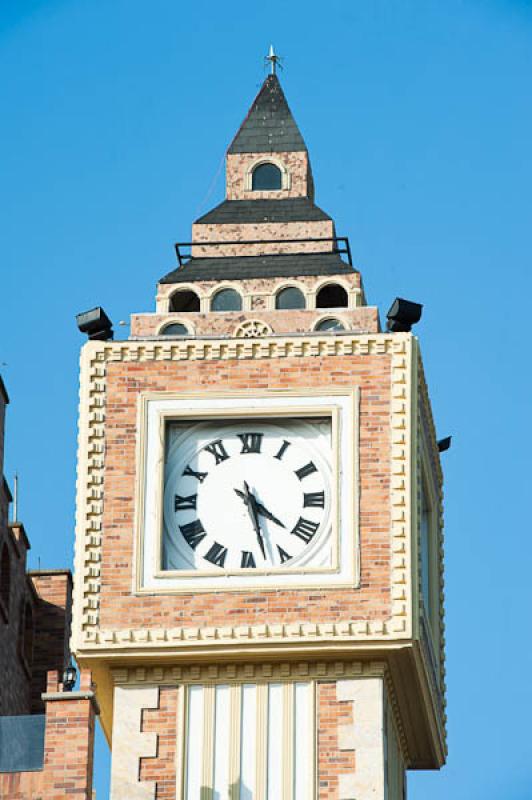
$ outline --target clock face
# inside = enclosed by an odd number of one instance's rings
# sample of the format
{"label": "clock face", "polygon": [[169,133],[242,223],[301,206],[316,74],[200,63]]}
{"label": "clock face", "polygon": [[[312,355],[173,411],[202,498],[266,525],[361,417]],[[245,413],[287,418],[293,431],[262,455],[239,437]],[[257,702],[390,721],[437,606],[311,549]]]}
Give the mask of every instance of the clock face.
{"label": "clock face", "polygon": [[167,423],[164,492],[163,569],[220,572],[285,570],[329,566],[331,562],[331,419],[299,420],[282,418],[274,423],[258,420],[174,423]]}

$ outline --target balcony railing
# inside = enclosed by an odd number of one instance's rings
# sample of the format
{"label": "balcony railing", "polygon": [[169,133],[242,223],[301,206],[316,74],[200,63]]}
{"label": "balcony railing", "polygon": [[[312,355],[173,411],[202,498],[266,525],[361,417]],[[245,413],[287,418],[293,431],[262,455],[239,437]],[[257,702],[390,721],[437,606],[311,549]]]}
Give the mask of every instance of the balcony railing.
{"label": "balcony railing", "polygon": [[45,715],[22,715],[18,716],[6,716],[0,717],[0,773],[36,771],[43,769],[44,755]]}

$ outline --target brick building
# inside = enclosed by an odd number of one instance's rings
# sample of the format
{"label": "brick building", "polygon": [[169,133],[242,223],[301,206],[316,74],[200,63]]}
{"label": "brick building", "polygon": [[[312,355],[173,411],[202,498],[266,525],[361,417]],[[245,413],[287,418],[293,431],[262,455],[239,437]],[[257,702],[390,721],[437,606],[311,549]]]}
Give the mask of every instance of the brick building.
{"label": "brick building", "polygon": [[8,395],[0,377],[0,799],[5,800],[60,800],[73,796],[92,799],[92,756],[95,703],[89,674],[83,674],[79,691],[63,692],[60,682],[70,657],[69,640],[70,635],[72,580],[70,570],[27,570],[27,555],[30,545],[22,522],[9,520],[9,508],[12,498],[3,470],[5,419]]}
{"label": "brick building", "polygon": [[178,266],[158,281],[155,313],[133,313],[128,341],[89,341],[82,347],[75,582],[72,645],[79,663],[94,674],[104,730],[112,749],[112,800],[222,800],[329,800],[404,799],[406,769],[438,769],[445,761],[442,511],[442,473],[419,344],[408,327],[383,333],[376,308],[367,305],[360,274],[352,265],[348,241],[337,236],[333,219],[315,204],[309,153],[275,73],[267,77],[226,154],[226,200],[192,224],[192,245],[177,245]]}

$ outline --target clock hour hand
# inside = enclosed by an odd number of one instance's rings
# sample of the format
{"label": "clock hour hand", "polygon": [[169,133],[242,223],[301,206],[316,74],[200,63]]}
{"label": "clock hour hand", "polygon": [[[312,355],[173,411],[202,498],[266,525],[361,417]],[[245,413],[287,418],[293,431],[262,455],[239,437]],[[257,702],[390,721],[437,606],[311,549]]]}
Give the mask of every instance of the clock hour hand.
{"label": "clock hour hand", "polygon": [[287,527],[265,507],[265,506],[258,502],[256,502],[256,509],[259,514],[283,528]]}
{"label": "clock hour hand", "polygon": [[[258,514],[273,522],[281,527],[285,528],[286,526],[276,517],[262,504],[255,500],[255,508]],[[247,498],[244,492],[243,492],[235,488],[235,492],[247,503]]]}

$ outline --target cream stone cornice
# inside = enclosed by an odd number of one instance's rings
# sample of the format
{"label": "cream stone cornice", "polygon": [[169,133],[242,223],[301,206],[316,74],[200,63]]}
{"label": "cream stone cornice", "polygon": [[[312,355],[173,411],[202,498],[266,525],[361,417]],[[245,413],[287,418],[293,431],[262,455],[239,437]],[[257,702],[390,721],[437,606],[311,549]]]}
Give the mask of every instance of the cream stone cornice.
{"label": "cream stone cornice", "polygon": [[[116,647],[136,649],[140,646],[153,647],[155,642],[173,647],[184,642],[209,643],[223,641],[238,645],[245,641],[296,642],[314,635],[321,642],[341,640],[360,641],[410,638],[412,633],[412,569],[410,552],[411,522],[411,437],[416,434],[412,429],[412,335],[408,334],[357,334],[340,332],[293,336],[274,336],[257,339],[204,339],[200,340],[89,342],[84,346],[81,357],[80,408],[78,455],[73,649],[80,654],[95,647],[104,649]],[[391,614],[388,620],[311,624],[305,623],[209,628],[185,628],[103,631],[99,628],[102,541],[107,369],[109,364],[175,361],[251,360],[365,355],[391,357],[391,533]]]}

